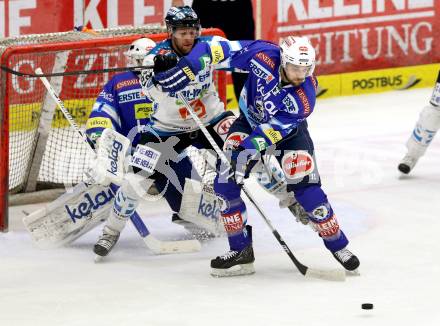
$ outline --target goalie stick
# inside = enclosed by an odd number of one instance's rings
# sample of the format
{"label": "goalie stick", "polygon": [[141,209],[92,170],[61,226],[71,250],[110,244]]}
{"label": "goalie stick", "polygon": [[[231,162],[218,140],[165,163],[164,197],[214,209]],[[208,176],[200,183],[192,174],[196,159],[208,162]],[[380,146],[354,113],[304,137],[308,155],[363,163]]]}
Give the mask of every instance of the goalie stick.
{"label": "goalie stick", "polygon": [[[302,275],[306,277],[322,279],[334,281],[344,281],[346,275],[345,270],[340,269],[328,270],[313,269],[301,263],[295,256],[269,219],[256,202],[245,186],[243,185],[242,189],[246,196],[256,209],[267,225],[276,239]],[[223,163],[227,164],[228,167],[230,164],[227,158],[211,136],[203,123],[196,114],[182,93],[178,92],[177,94],[178,98],[182,101],[189,112],[191,116],[198,125],[209,142],[219,156]]]}
{"label": "goalie stick", "polygon": [[[155,238],[150,232],[137,213],[135,213],[129,218],[142,238],[147,247],[155,254],[183,253],[200,251],[201,245],[199,241],[194,239],[192,240],[184,240],[166,241]],[[81,131],[71,115],[64,105],[64,104],[50,84],[46,77],[42,76],[43,72],[40,67],[35,70],[35,72],[38,76],[55,102],[79,137],[86,143],[88,149],[95,155],[95,151],[87,140],[86,135]]]}

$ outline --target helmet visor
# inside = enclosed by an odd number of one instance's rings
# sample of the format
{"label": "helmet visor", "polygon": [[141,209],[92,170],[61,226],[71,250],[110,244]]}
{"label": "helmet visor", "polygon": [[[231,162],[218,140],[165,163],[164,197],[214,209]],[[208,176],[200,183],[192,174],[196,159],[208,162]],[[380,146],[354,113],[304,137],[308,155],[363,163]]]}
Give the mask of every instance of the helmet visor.
{"label": "helmet visor", "polygon": [[200,35],[200,28],[194,27],[175,27],[173,28],[172,29],[172,35],[174,38],[183,40],[184,39],[194,39],[199,37]]}
{"label": "helmet visor", "polygon": [[287,62],[284,68],[287,76],[293,76],[297,78],[304,78],[312,75],[314,69],[314,65],[306,66],[301,65],[297,65]]}

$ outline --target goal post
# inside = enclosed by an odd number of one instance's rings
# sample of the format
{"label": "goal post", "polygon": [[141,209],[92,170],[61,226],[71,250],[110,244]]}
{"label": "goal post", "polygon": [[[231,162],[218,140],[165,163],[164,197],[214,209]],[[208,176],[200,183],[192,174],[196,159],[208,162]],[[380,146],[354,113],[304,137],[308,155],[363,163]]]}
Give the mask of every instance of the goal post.
{"label": "goal post", "polygon": [[[8,231],[8,196],[21,196],[41,190],[43,194],[47,193],[47,189],[69,187],[81,181],[90,159],[84,144],[77,138],[62,114],[47,97],[45,88],[35,75],[34,70],[40,66],[44,73],[52,75],[49,79],[79,126],[83,128],[96,98],[104,85],[120,69],[128,66],[124,53],[130,43],[141,37],[148,37],[157,42],[164,40],[167,36],[164,27],[152,25],[139,28],[119,28],[98,30],[94,33],[73,32],[32,35],[7,39],[0,41],[1,68],[0,75],[0,148],[1,152],[0,169],[0,231]],[[215,74],[215,81],[221,98],[226,106],[226,73],[218,70]],[[224,35],[220,29],[202,29],[202,35]]]}

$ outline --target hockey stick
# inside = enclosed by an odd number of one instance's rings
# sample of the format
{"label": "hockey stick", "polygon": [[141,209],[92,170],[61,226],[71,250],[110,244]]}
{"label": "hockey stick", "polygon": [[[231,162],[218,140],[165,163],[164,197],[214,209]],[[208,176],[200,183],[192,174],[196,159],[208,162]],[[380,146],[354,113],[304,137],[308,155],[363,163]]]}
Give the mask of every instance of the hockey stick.
{"label": "hockey stick", "polygon": [[[201,248],[201,243],[197,240],[187,240],[163,241],[156,239],[150,232],[137,213],[135,212],[130,218],[131,221],[147,246],[153,253],[158,254],[179,253],[183,253],[199,251]],[[88,141],[86,135],[81,131],[71,115],[64,105],[64,104],[49,82],[46,77],[42,76],[42,72],[41,68],[37,68],[35,72],[46,88],[50,95],[64,115],[73,129],[82,140],[87,144],[87,147],[94,156],[95,152]]]}
{"label": "hockey stick", "polygon": [[[343,269],[323,270],[313,269],[301,263],[295,256],[281,236],[274,227],[269,219],[256,202],[245,186],[243,185],[242,189],[246,196],[256,209],[272,232],[272,233],[283,249],[292,261],[301,274],[307,277],[336,281],[341,281],[345,280],[346,273]],[[178,92],[177,94],[178,98],[182,101],[189,112],[191,116],[198,125],[209,142],[219,156],[222,162],[228,166],[230,165],[229,161],[223,152],[218,146],[202,122],[193,110],[191,106],[182,93]]]}
{"label": "hockey stick", "polygon": [[0,69],[4,71],[12,74],[18,76],[30,77],[34,78],[38,77],[39,79],[41,76],[46,77],[69,76],[76,75],[85,75],[99,73],[115,72],[132,71],[140,71],[144,69],[151,69],[155,66],[152,65],[132,66],[112,68],[100,69],[95,69],[84,71],[86,70],[80,70],[63,72],[49,73],[46,74],[42,73],[41,74],[35,73],[36,74],[29,73],[25,73],[15,70],[1,64]]}

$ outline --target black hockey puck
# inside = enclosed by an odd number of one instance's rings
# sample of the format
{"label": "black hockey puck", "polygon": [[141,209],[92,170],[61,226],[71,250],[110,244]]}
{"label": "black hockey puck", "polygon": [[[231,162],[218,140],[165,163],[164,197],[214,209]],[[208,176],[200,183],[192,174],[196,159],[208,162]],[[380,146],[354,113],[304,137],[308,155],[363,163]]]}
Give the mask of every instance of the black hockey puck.
{"label": "black hockey puck", "polygon": [[361,308],[365,310],[369,310],[373,309],[373,304],[369,303],[363,303],[361,306]]}

